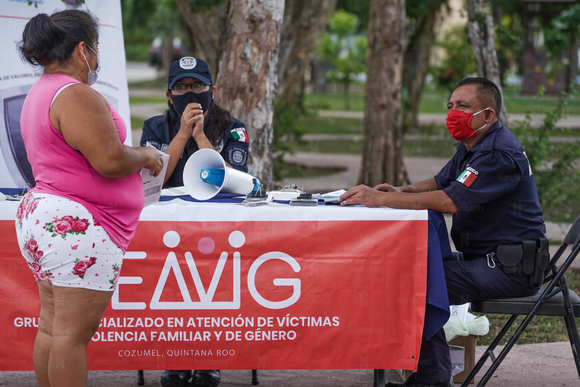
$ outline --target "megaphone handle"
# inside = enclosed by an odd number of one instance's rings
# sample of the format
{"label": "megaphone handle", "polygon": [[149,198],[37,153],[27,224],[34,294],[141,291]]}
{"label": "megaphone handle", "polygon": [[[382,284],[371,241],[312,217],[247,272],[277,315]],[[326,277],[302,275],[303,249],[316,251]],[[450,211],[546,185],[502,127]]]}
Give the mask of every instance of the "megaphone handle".
{"label": "megaphone handle", "polygon": [[221,187],[224,181],[225,175],[225,171],[221,169],[205,168],[200,170],[200,177],[203,182],[214,185],[214,186]]}

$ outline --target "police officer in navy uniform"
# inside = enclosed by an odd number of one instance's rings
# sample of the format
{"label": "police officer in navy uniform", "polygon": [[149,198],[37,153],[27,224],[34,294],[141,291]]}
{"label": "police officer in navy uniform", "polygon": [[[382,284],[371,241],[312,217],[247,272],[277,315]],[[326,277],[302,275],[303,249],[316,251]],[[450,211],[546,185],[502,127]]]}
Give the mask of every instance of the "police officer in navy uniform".
{"label": "police officer in navy uniform", "polygon": [[164,115],[153,117],[144,122],[141,144],[145,146],[147,142],[170,156],[167,168],[164,188],[183,186],[183,170],[189,157],[199,149],[214,149],[221,154],[227,165],[243,172],[248,172],[247,164],[249,145],[249,140],[244,124],[235,118],[213,101],[218,88],[213,85],[212,77],[206,62],[200,59],[191,57],[184,57],[170,65],[168,76],[168,89],[166,93],[169,109]]}
{"label": "police officer in navy uniform", "polygon": [[[442,213],[453,214],[451,236],[461,260],[443,261],[450,305],[456,305],[487,299],[532,296],[538,291],[539,286],[532,285],[529,276],[508,274],[492,259],[500,244],[545,238],[545,230],[534,176],[524,151],[511,132],[498,121],[497,114],[501,108],[501,94],[497,86],[486,78],[465,78],[459,82],[448,103],[447,129],[457,142],[455,155],[435,177],[406,186],[396,187],[386,184],[381,184],[373,188],[362,185],[352,188],[340,197],[342,204],[363,204],[370,207],[387,206],[393,208],[434,210]],[[387,386],[422,387],[429,386],[452,387],[450,353],[443,329],[428,339],[423,336],[417,372],[401,383],[391,382]]]}
{"label": "police officer in navy uniform", "polygon": [[[213,101],[217,90],[206,62],[200,59],[191,57],[184,57],[170,65],[168,76],[168,89],[166,93],[169,109],[165,114],[148,119],[144,124],[141,143],[144,147],[148,143],[170,155],[165,178],[164,188],[183,186],[183,170],[189,157],[199,149],[214,149],[221,154],[228,166],[244,172],[248,171],[247,164],[249,145],[249,139],[243,123],[236,119]],[[186,387],[191,377],[195,387],[217,387],[222,379],[219,370],[173,370],[166,370],[161,377],[161,384],[165,387]]]}

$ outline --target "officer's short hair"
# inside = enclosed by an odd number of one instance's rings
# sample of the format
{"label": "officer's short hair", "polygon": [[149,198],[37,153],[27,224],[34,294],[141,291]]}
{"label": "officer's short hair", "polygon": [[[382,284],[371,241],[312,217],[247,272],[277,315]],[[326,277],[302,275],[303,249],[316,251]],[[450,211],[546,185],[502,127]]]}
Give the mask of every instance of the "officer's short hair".
{"label": "officer's short hair", "polygon": [[456,85],[456,89],[462,86],[471,85],[475,85],[477,88],[477,97],[483,105],[490,105],[494,108],[496,115],[500,114],[502,103],[502,98],[501,93],[497,85],[493,82],[485,78],[481,77],[467,77],[460,81]]}

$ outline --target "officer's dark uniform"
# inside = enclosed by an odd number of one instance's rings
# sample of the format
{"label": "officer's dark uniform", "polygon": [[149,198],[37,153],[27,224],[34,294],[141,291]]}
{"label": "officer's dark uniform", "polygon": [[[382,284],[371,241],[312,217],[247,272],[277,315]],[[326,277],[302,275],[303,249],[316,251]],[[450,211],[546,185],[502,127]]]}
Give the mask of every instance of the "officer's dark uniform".
{"label": "officer's dark uniform", "polygon": [[[229,163],[232,167],[243,172],[248,172],[247,164],[249,144],[248,136],[244,124],[230,115],[230,121],[228,126],[224,130],[221,143],[214,149],[221,154],[225,161]],[[179,131],[180,125],[179,120],[170,130],[170,124],[169,111],[165,115],[157,116],[151,118],[144,122],[142,135],[140,143],[142,147],[148,142],[159,150],[164,151]],[[172,174],[164,185],[164,188],[183,186],[183,170],[189,157],[199,149],[194,139],[189,138]]]}
{"label": "officer's dark uniform", "polygon": [[[468,151],[462,143],[456,144],[456,154],[435,177],[438,185],[458,207],[458,211],[454,214],[451,235],[457,250],[463,254],[463,261],[444,261],[447,288],[450,304],[455,305],[486,299],[528,296],[536,293],[538,289],[530,286],[528,277],[507,275],[497,265],[494,269],[488,266],[486,255],[495,251],[500,243],[505,243],[544,238],[544,225],[534,176],[524,151],[511,132],[498,121],[490,127],[481,139]],[[451,373],[451,364],[448,346],[442,329],[428,340],[423,337],[416,381],[427,384],[449,380]]]}

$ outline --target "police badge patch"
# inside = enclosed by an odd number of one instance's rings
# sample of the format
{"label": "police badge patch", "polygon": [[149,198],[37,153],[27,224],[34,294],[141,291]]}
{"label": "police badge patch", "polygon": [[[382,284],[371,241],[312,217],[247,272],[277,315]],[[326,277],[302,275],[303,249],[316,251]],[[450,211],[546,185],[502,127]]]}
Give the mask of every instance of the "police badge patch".
{"label": "police badge patch", "polygon": [[245,164],[247,160],[248,154],[247,150],[243,148],[233,147],[229,149],[228,157],[229,155],[229,160],[232,165],[243,165]]}
{"label": "police badge patch", "polygon": [[179,62],[180,67],[186,70],[190,70],[196,67],[196,59],[192,57],[184,57],[180,59],[180,64]]}

